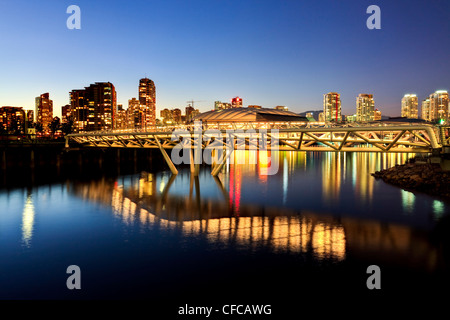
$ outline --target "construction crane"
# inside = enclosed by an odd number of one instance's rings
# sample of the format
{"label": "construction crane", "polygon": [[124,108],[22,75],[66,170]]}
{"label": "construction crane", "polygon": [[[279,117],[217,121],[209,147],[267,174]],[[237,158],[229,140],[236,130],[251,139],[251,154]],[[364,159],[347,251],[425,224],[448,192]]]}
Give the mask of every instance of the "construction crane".
{"label": "construction crane", "polygon": [[190,107],[191,105],[194,109],[194,103],[197,102],[203,102],[206,100],[195,100],[197,101],[192,100],[190,101],[185,101],[190,104]]}

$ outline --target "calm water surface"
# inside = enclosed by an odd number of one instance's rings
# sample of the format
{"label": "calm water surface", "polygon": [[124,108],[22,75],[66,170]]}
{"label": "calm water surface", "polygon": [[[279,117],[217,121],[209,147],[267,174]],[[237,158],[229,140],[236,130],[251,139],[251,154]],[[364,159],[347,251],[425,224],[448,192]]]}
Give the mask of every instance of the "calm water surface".
{"label": "calm water surface", "polygon": [[[257,303],[272,303],[310,297],[337,297],[341,294],[367,295],[375,294],[366,288],[367,266],[374,264],[382,268],[382,294],[413,292],[418,295],[445,287],[448,283],[450,225],[448,216],[450,207],[448,202],[423,194],[409,192],[373,179],[369,173],[404,162],[413,155],[358,153],[280,153],[279,171],[276,175],[266,176],[267,165],[229,165],[216,179],[211,176],[209,166],[202,167],[199,178],[192,178],[188,169],[182,169],[177,177],[171,176],[170,171],[144,172],[128,175],[104,174],[104,178],[87,181],[70,180],[55,184],[0,191],[0,299],[73,299],[84,298],[151,299],[185,303],[206,300],[221,304],[233,297],[236,304],[251,299]],[[82,290],[66,289],[66,267],[75,264],[82,269]],[[235,159],[248,160],[258,154],[235,154]]]}

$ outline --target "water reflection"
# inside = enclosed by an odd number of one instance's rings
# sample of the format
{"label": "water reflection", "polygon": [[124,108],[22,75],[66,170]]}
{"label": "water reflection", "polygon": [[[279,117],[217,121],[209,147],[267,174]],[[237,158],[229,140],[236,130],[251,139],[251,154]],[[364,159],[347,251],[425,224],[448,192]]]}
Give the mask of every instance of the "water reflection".
{"label": "water reflection", "polygon": [[31,191],[27,191],[27,196],[22,215],[22,224],[21,228],[22,232],[22,246],[29,248],[31,245],[32,235],[33,237],[34,217],[35,215],[33,199]]}
{"label": "water reflection", "polygon": [[[216,218],[185,220],[190,215],[186,211],[186,216],[179,216],[179,220],[172,220],[164,216],[158,216],[146,209],[138,206],[130,199],[123,195],[123,189],[115,189],[113,196],[112,204],[115,215],[128,225],[139,221],[141,226],[166,230],[177,230],[190,237],[204,236],[208,241],[217,245],[242,248],[252,251],[260,249],[267,249],[277,252],[302,253],[310,252],[318,259],[334,259],[341,260],[345,258],[345,238],[344,231],[342,226],[321,222],[314,218],[308,218],[300,216],[279,216],[279,212],[266,211],[267,216],[236,216]],[[210,210],[215,210],[212,203],[202,204]],[[211,211],[206,214],[211,215]]]}
{"label": "water reflection", "polygon": [[[344,261],[349,254],[364,260],[374,256],[381,261],[423,270],[434,270],[440,267],[439,252],[428,239],[425,233],[410,226],[374,220],[350,218],[315,213],[309,210],[295,210],[281,207],[252,204],[241,200],[241,182],[245,166],[240,168],[231,167],[222,177],[230,180],[224,182],[207,174],[194,178],[187,172],[182,172],[176,177],[163,174],[142,173],[137,176],[122,177],[114,182],[101,181],[72,185],[71,191],[86,199],[99,201],[112,207],[113,214],[128,226],[139,226],[139,231],[155,229],[170,232],[179,232],[186,238],[192,237],[206,239],[213,247],[222,248],[231,247],[249,251],[266,250],[294,254],[306,254],[319,261],[323,260]],[[334,195],[338,196],[340,183],[336,183],[336,175],[343,175],[342,169],[331,166],[325,175],[334,183],[323,188],[334,188]],[[414,195],[404,191],[401,199],[405,208],[414,207]],[[444,205],[437,201],[432,203],[436,214],[444,213]],[[356,159],[352,157],[354,161],[351,165],[369,159],[366,155]],[[357,169],[367,171],[378,168],[374,164]],[[325,158],[325,162],[344,156],[336,154]],[[282,176],[282,186],[286,183],[284,170]],[[219,198],[212,196],[213,188],[218,193]],[[189,185],[189,192],[182,190]],[[201,193],[201,184],[206,184]],[[378,158],[380,164],[382,157]]]}
{"label": "water reflection", "polygon": [[403,207],[406,213],[410,213],[414,210],[415,195],[411,192],[403,190],[401,190],[401,192]]}
{"label": "water reflection", "polygon": [[436,219],[437,219],[441,218],[444,213],[444,204],[442,201],[438,200],[434,200],[433,203],[433,212]]}
{"label": "water reflection", "polygon": [[340,153],[330,153],[325,154],[325,158],[322,164],[322,195],[325,200],[333,202],[339,198],[340,193],[341,179],[342,175],[341,170],[341,161],[344,155]]}

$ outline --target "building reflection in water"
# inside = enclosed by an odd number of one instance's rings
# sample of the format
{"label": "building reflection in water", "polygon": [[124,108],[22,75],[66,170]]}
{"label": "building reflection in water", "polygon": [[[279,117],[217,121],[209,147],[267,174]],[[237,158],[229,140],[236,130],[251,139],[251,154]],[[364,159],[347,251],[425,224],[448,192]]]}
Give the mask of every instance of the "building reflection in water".
{"label": "building reflection in water", "polygon": [[414,156],[414,154],[404,153],[387,153],[355,152],[353,153],[342,154],[340,153],[335,156],[338,157],[342,157],[347,156],[344,162],[350,162],[353,186],[355,191],[361,200],[365,200],[369,203],[372,203],[373,197],[374,185],[377,181],[370,175],[376,171],[377,171],[395,166],[397,164],[403,164],[410,158]]}
{"label": "building reflection in water", "polygon": [[338,200],[340,195],[340,191],[342,174],[341,170],[342,166],[342,162],[346,162],[341,160],[345,154],[330,152],[325,155],[325,161],[322,162],[322,195],[324,200],[334,202]]}
{"label": "building reflection in water", "polygon": [[[315,172],[318,161],[321,165],[320,170],[322,181],[322,200],[333,204],[339,202],[344,182],[351,181],[355,195],[359,200],[368,204],[372,203],[376,180],[372,177],[370,173],[404,163],[415,154],[398,153],[346,152],[279,152],[279,173],[282,179],[283,203],[286,203],[289,186],[289,175],[296,170]],[[259,151],[236,151],[234,157],[234,163],[241,163],[233,165],[227,164],[225,172],[222,176],[230,194],[230,203],[238,208],[241,202],[241,191],[243,177],[247,178],[256,176],[260,185],[265,186],[268,178],[267,173],[271,163],[267,159],[274,156],[269,152]],[[411,210],[407,206],[406,211]],[[256,160],[258,165],[254,164]]]}
{"label": "building reflection in water", "polygon": [[[239,192],[234,188],[232,193],[224,187],[224,183],[217,179],[215,184],[221,191],[223,200],[200,195],[199,178],[189,177],[189,193],[171,193],[170,188],[175,179],[187,178],[171,176],[169,180],[162,174],[143,173],[138,177],[134,176],[124,177],[113,183],[104,180],[71,186],[74,193],[87,199],[101,202],[112,206],[114,215],[127,225],[139,225],[139,230],[156,228],[160,230],[177,231],[185,236],[205,239],[215,246],[225,248],[230,247],[253,251],[262,250],[295,254],[308,254],[319,260],[343,261],[348,255],[362,259],[376,258],[381,261],[429,271],[439,267],[437,248],[430,243],[427,236],[412,227],[379,221],[342,217],[338,218],[312,212],[297,211],[286,208],[272,208],[240,202],[238,215],[230,204]],[[436,215],[443,211],[437,201],[433,205]],[[235,179],[237,173],[230,170],[222,178],[228,175],[230,179]],[[404,202],[412,201],[409,195],[405,195]]]}
{"label": "building reflection in water", "polygon": [[33,197],[31,191],[27,191],[27,196],[22,215],[22,224],[21,228],[22,232],[22,245],[28,248],[31,246],[31,242],[33,234],[35,212],[34,208]]}
{"label": "building reflection in water", "polygon": [[165,210],[155,214],[145,207],[158,207],[158,202],[163,199],[147,199],[143,202],[126,195],[131,194],[119,186],[112,190],[112,198],[111,202],[114,214],[127,224],[140,223],[141,226],[156,227],[166,230],[178,230],[186,236],[203,236],[209,241],[218,245],[228,245],[248,249],[246,250],[270,249],[276,252],[304,253],[309,252],[319,259],[334,259],[341,260],[345,258],[345,237],[343,227],[320,221],[314,217],[301,216],[291,212],[284,212],[277,209],[264,209],[264,216],[256,215],[261,213],[261,208],[250,206],[241,207],[240,215],[219,217],[224,214],[228,211],[223,209],[216,210],[224,204],[215,203],[211,200],[202,201],[200,205],[203,209],[201,213],[208,218],[200,218],[197,204],[193,206],[188,204],[183,209],[179,204],[180,200],[170,196],[165,204]]}

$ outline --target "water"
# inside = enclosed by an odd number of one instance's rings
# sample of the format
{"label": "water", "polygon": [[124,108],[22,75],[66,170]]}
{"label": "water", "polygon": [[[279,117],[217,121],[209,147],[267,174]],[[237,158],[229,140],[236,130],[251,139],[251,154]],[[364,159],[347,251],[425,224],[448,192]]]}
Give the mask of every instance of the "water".
{"label": "water", "polygon": [[[448,286],[449,252],[449,202],[428,195],[406,191],[374,179],[369,173],[405,162],[411,155],[399,154],[282,152],[280,158],[278,174],[266,176],[267,165],[228,165],[217,179],[211,176],[209,166],[202,167],[198,178],[191,177],[188,168],[182,168],[176,177],[164,170],[144,171],[126,175],[105,174],[100,179],[72,179],[52,184],[0,191],[0,299],[150,299],[170,304],[173,308],[186,303],[227,303],[232,298],[235,303],[253,303],[281,304],[286,309],[299,299],[338,299],[348,295],[373,297],[403,293],[426,296]],[[377,293],[366,288],[368,265],[379,265],[382,273],[382,289]],[[81,270],[81,290],[67,290],[68,265],[78,265]],[[235,159],[247,160],[259,154],[235,154]]]}

